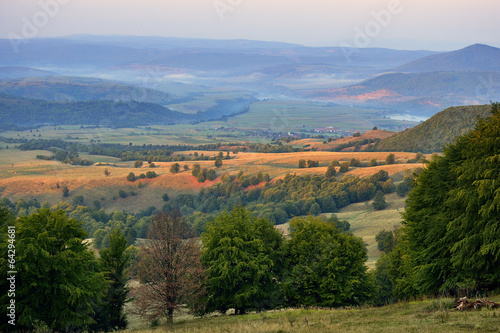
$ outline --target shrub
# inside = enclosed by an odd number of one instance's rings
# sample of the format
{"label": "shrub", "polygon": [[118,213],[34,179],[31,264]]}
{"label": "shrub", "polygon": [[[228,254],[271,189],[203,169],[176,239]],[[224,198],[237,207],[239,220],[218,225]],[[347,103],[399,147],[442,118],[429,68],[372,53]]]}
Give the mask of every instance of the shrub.
{"label": "shrub", "polygon": [[135,181],[136,178],[134,173],[132,172],[131,172],[127,175],[126,179],[128,179],[126,180],[131,182]]}

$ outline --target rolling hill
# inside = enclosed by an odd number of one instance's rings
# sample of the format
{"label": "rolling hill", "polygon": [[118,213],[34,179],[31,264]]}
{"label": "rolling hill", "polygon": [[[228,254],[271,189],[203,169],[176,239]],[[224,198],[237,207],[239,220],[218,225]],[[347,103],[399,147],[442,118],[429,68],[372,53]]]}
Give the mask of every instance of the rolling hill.
{"label": "rolling hill", "polygon": [[133,86],[110,81],[93,78],[56,76],[49,77],[32,77],[21,79],[11,79],[0,81],[0,92],[25,98],[38,99],[50,101],[78,101],[101,100],[114,100],[129,101],[134,100],[165,105],[171,103],[176,98],[166,93],[150,89]]}
{"label": "rolling hill", "polygon": [[165,125],[196,122],[213,120],[246,112],[255,100],[251,97],[220,101],[217,105],[197,114],[188,114],[174,111],[157,104],[132,101],[112,101],[108,100],[68,102],[52,102],[40,100],[22,98],[0,93],[0,118],[3,119],[0,129],[28,128],[43,124],[56,125],[91,125],[109,127],[131,127],[161,124]]}
{"label": "rolling hill", "polygon": [[473,129],[478,117],[486,117],[490,115],[491,105],[480,105],[478,106],[468,106],[452,107],[442,111],[420,124],[403,132],[382,140],[375,148],[378,151],[400,151],[429,153],[436,152],[440,152],[446,144],[453,142],[457,137],[466,133]]}
{"label": "rolling hill", "polygon": [[475,44],[455,51],[432,55],[416,60],[395,69],[395,71],[400,72],[416,73],[427,72],[447,71],[451,72],[462,71],[491,71],[500,72],[500,49],[486,45],[480,44]]}
{"label": "rolling hill", "polygon": [[41,70],[33,68],[18,66],[0,66],[0,80],[9,79],[21,78],[32,77],[36,76],[39,77],[44,77],[57,75],[56,73],[48,71]]}

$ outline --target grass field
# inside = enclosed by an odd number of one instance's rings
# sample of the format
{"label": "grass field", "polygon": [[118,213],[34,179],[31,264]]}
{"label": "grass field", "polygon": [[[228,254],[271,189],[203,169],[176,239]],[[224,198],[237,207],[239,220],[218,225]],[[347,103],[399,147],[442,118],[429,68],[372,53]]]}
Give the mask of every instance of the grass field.
{"label": "grass field", "polygon": [[[124,162],[116,158],[100,156],[89,156],[82,154],[82,158],[87,158],[99,163],[108,163],[110,166],[71,166],[55,161],[38,160],[34,157],[38,154],[48,154],[44,151],[20,151],[16,149],[0,150],[0,194],[14,200],[21,196],[37,198],[41,202],[48,201],[51,205],[63,200],[61,187],[66,186],[70,189],[69,201],[74,195],[83,195],[88,205],[97,199],[101,201],[101,205],[108,211],[121,210],[136,212],[152,205],[160,208],[163,203],[161,196],[165,193],[174,196],[180,193],[194,193],[219,181],[222,173],[236,174],[240,171],[249,176],[262,172],[267,173],[274,179],[284,177],[287,173],[306,174],[325,174],[327,165],[333,160],[348,161],[355,157],[365,163],[375,158],[381,162],[385,160],[387,153],[362,153],[305,152],[284,154],[242,153],[231,155],[232,159],[223,161],[223,166],[216,170],[218,177],[215,181],[198,183],[189,170],[174,174],[169,172],[172,162],[159,162],[154,170],[158,174],[158,178],[141,180],[143,188],[137,188],[138,181],[130,182],[125,179],[131,171],[137,175],[152,170],[145,164],[141,169],[134,168],[132,161]],[[369,168],[352,168],[347,174],[358,176],[368,176],[384,169],[397,180],[401,179],[401,174],[404,170],[422,166],[418,164],[404,164],[406,160],[413,157],[413,153],[396,153],[396,158],[399,164],[378,166]],[[320,167],[315,168],[297,169],[299,159],[310,159],[319,161]],[[188,165],[190,169],[197,163],[203,168],[214,168],[214,161],[188,161],[180,163]],[[134,191],[138,195],[125,198],[115,198],[119,189]],[[204,152],[205,155],[214,155],[218,152]],[[108,177],[104,175],[105,168],[111,173]],[[189,155],[194,152],[184,152]]]}
{"label": "grass field", "polygon": [[[145,326],[145,322],[134,321],[131,326],[137,328],[121,332],[151,333],[156,332],[189,332],[220,333],[224,332],[239,333],[287,333],[360,332],[413,332],[417,333],[452,332],[500,332],[500,309],[489,310],[487,309],[463,312],[452,309],[453,299],[442,299],[428,299],[419,301],[403,302],[381,307],[373,308],[368,307],[347,309],[291,309],[249,314],[241,316],[223,315],[204,318],[190,318],[185,316],[175,319],[173,326],[162,326],[155,329],[139,329]],[[499,302],[500,296],[488,297],[489,300]]]}

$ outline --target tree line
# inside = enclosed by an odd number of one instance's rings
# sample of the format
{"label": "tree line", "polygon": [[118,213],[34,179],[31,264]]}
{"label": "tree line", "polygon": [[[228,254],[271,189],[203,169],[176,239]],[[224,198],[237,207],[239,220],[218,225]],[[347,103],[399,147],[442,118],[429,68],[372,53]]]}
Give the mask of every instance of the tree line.
{"label": "tree line", "polygon": [[[102,247],[98,258],[83,240],[87,237],[80,221],[67,217],[63,210],[53,211],[45,209],[14,219],[7,209],[0,207],[1,225],[2,232],[9,226],[16,227],[17,270],[19,278],[16,285],[16,328],[33,331],[42,329],[63,332],[100,332],[126,328],[128,322],[123,307],[129,299],[133,299],[133,311],[150,320],[165,318],[171,323],[175,310],[185,306],[194,314],[203,315],[215,312],[225,313],[230,309],[235,309],[235,314],[294,306],[316,306],[331,307],[362,304],[369,299],[372,286],[365,264],[367,253],[362,240],[340,229],[334,220],[326,221],[316,217],[296,218],[291,222],[292,232],[287,239],[269,220],[255,217],[241,205],[217,215],[208,225],[200,240],[195,238],[186,221],[176,211],[157,215],[149,226],[147,238],[137,253],[128,246],[126,236],[116,228],[111,232],[109,245]],[[6,273],[8,244],[6,231],[0,235],[1,271]],[[129,288],[126,283],[131,273],[141,284]],[[6,292],[0,296],[0,303],[6,306],[9,301]],[[9,282],[3,279],[0,283],[0,290],[7,291]],[[8,324],[2,323],[0,329],[8,329]],[[131,270],[131,260],[135,262]]]}

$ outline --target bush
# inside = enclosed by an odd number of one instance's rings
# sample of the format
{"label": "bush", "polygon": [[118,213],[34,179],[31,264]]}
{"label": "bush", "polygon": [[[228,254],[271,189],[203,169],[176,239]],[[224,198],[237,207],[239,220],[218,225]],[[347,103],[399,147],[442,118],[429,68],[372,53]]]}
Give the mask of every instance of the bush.
{"label": "bush", "polygon": [[169,201],[169,197],[167,193],[164,193],[162,196],[162,200],[166,202]]}
{"label": "bush", "polygon": [[395,164],[395,155],[392,153],[388,155],[386,159],[387,164]]}
{"label": "bush", "polygon": [[180,167],[179,163],[175,163],[171,165],[170,170],[171,173],[178,173],[180,171]]}
{"label": "bush", "polygon": [[346,172],[349,170],[349,166],[347,162],[345,162],[341,164],[340,167],[339,172],[345,173]]}
{"label": "bush", "polygon": [[201,168],[200,164],[194,164],[192,168],[191,174],[195,177],[199,177],[198,176],[201,171]]}
{"label": "bush", "polygon": [[72,205],[75,206],[80,206],[84,205],[84,199],[83,195],[78,195],[74,197],[73,197],[72,201]]}
{"label": "bush", "polygon": [[153,171],[148,171],[146,174],[146,178],[150,178],[149,179],[157,177],[157,174]]}
{"label": "bush", "polygon": [[134,163],[134,167],[137,168],[141,168],[143,166],[143,162],[142,160],[138,160]]}
{"label": "bush", "polygon": [[118,196],[122,198],[126,198],[128,196],[127,192],[123,190],[119,190],[118,192]]}
{"label": "bush", "polygon": [[298,168],[306,168],[306,161],[304,159],[300,159],[298,163]]}
{"label": "bush", "polygon": [[155,168],[157,166],[153,163],[150,163],[149,167],[151,168]]}
{"label": "bush", "polygon": [[134,173],[132,172],[131,172],[127,175],[126,179],[128,179],[126,180],[131,182],[135,181],[136,178]]}
{"label": "bush", "polygon": [[211,181],[215,180],[217,177],[215,170],[211,169],[207,171],[207,174],[206,178]]}

